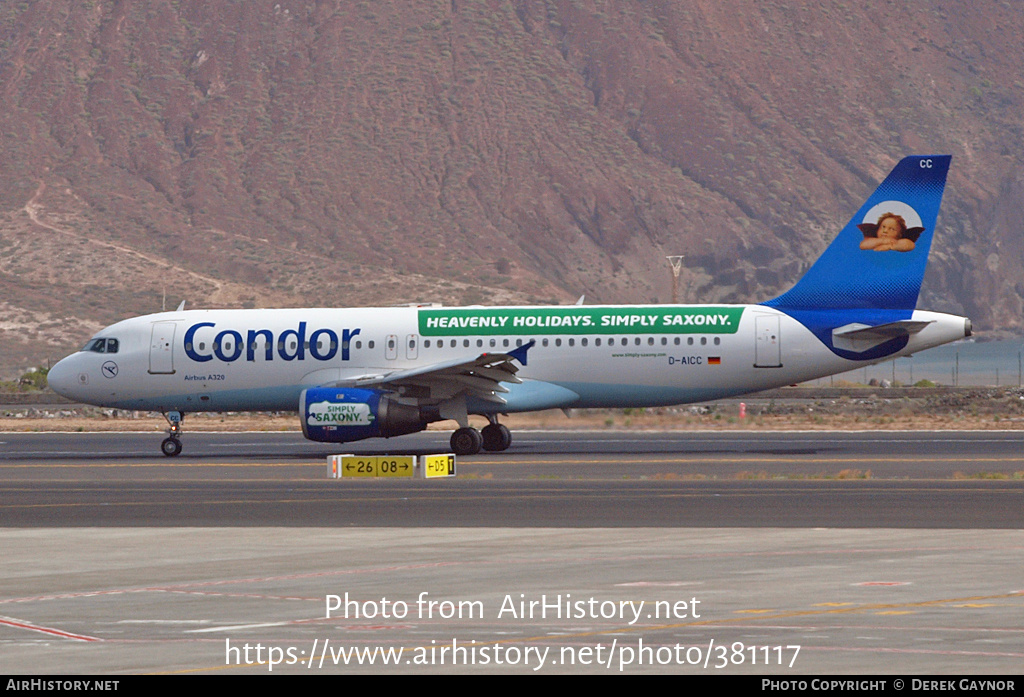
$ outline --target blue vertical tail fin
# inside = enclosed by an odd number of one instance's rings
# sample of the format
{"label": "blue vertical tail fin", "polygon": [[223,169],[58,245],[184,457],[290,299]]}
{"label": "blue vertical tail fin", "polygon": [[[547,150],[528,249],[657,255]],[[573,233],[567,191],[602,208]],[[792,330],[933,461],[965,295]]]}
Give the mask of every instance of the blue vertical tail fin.
{"label": "blue vertical tail fin", "polygon": [[793,288],[765,304],[783,310],[841,310],[848,309],[913,310],[916,304],[927,261],[951,157],[947,155],[908,156],[900,161],[825,251]]}
{"label": "blue vertical tail fin", "polygon": [[851,351],[834,344],[833,330],[854,325],[873,327],[909,320],[915,308],[924,274],[951,159],[949,155],[908,156],[900,161],[800,280],[787,292],[763,304],[777,309],[797,319],[837,355],[856,360],[872,360],[892,354],[907,344],[906,336],[897,337],[862,352]]}

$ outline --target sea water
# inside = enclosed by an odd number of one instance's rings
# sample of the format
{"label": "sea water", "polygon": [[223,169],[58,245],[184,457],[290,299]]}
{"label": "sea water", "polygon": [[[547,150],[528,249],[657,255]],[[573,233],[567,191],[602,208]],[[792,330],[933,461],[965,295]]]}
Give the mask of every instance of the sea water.
{"label": "sea water", "polygon": [[[942,385],[981,386],[1020,386],[1023,378],[1024,337],[992,341],[979,341],[972,338],[924,351],[907,358],[900,358],[869,366],[838,375],[833,379],[866,384],[872,379],[894,381],[903,384],[911,384],[926,379]],[[828,378],[811,382],[816,385],[828,385],[832,381]]]}

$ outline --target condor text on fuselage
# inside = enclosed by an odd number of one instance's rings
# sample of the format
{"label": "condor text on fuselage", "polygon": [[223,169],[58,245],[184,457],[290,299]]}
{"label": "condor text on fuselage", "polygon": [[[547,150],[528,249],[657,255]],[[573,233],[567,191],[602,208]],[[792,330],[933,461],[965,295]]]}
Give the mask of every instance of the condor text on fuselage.
{"label": "condor text on fuselage", "polygon": [[[233,329],[220,330],[212,339],[210,352],[205,354],[207,343],[196,339],[196,333],[205,328],[216,329],[216,322],[202,322],[191,325],[185,332],[183,349],[186,356],[198,363],[210,361],[215,357],[223,362],[230,363],[241,359],[244,350],[246,361],[254,362],[262,339],[262,356],[265,361],[274,361],[275,349],[278,357],[283,361],[305,360],[307,352],[313,360],[330,361],[338,354],[339,344],[338,333],[328,327],[312,330],[307,341],[307,322],[299,321],[296,329],[289,329],[281,332],[276,341],[272,329],[248,329],[243,343],[242,333]],[[341,329],[341,361],[350,361],[350,343],[352,338],[360,333],[360,329]]]}

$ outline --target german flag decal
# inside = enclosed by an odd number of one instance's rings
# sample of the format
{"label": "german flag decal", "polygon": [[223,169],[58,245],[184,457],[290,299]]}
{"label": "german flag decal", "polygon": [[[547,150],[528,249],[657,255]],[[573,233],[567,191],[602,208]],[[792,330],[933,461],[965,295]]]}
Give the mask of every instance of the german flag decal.
{"label": "german flag decal", "polygon": [[721,357],[715,356],[710,356],[712,357],[708,357],[708,364],[711,365],[720,365],[721,363]]}

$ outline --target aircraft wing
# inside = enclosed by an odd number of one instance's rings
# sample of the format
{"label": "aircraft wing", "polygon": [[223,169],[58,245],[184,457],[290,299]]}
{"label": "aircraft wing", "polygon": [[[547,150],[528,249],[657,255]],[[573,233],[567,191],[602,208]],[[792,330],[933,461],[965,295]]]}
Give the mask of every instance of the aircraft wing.
{"label": "aircraft wing", "polygon": [[532,341],[507,353],[483,353],[472,359],[457,359],[410,369],[381,374],[361,376],[335,383],[340,387],[378,388],[397,392],[401,396],[432,402],[443,402],[460,396],[471,397],[501,405],[507,402],[499,394],[509,392],[501,383],[521,384],[522,380],[515,375],[519,369],[516,363],[527,365],[527,351],[536,343]]}

